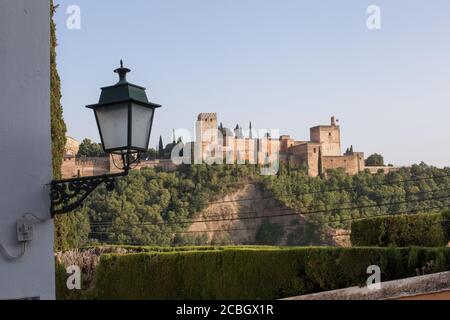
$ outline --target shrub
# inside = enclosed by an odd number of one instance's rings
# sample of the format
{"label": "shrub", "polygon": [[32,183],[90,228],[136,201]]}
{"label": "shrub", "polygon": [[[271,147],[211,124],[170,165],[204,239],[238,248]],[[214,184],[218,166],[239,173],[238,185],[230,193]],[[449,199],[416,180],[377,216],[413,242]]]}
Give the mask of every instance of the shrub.
{"label": "shrub", "polygon": [[444,246],[448,241],[448,233],[442,214],[419,214],[415,215],[407,215],[384,217],[370,218],[353,222],[351,228],[351,241],[353,246]]}
{"label": "shrub", "polygon": [[268,219],[265,219],[258,228],[255,235],[255,239],[258,244],[268,245],[273,244],[277,244],[282,238],[284,234],[284,230],[283,226],[277,223],[270,223]]}
{"label": "shrub", "polygon": [[[397,279],[416,275],[416,269],[421,268],[433,260],[433,268],[429,272],[450,270],[450,248],[430,248],[420,247],[388,248],[287,248],[267,247],[247,248],[225,247],[220,249],[208,250],[172,251],[150,252],[146,251],[128,254],[109,254],[103,255],[95,272],[93,287],[87,291],[90,298],[101,299],[274,299],[365,284],[367,266],[378,265],[382,271],[382,281]],[[57,281],[66,281],[61,278]]]}
{"label": "shrub", "polygon": [[365,160],[365,165],[368,166],[384,166],[384,159],[382,155],[376,153],[371,155]]}

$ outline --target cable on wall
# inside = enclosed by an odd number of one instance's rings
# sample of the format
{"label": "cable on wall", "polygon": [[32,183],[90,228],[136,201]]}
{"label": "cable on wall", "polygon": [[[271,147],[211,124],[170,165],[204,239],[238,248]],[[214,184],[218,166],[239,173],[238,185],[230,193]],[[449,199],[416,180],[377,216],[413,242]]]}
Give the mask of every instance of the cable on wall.
{"label": "cable on wall", "polygon": [[21,258],[25,255],[26,249],[26,242],[22,242],[21,248],[21,252],[17,255],[15,255],[11,254],[5,246],[0,242],[0,250],[7,259],[7,260],[11,260],[11,261],[20,259]]}
{"label": "cable on wall", "polygon": [[21,250],[19,254],[15,255],[10,252],[2,242],[0,242],[0,251],[4,256],[8,260],[12,261],[17,260],[21,258],[25,255],[27,247],[27,243],[33,241],[33,231],[35,223],[43,223],[51,218],[42,218],[38,216],[33,213],[25,213],[21,219],[16,220],[16,234],[17,240],[21,246]]}

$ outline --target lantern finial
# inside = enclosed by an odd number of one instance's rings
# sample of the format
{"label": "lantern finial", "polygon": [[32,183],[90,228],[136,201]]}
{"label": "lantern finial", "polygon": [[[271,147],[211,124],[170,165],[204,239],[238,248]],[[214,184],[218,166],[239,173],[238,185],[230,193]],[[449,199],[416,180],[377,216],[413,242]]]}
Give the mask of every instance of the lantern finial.
{"label": "lantern finial", "polygon": [[121,58],[120,63],[120,68],[119,68],[113,71],[119,74],[119,80],[118,84],[123,83],[127,83],[126,74],[131,71],[130,69],[126,68],[123,67],[123,61]]}

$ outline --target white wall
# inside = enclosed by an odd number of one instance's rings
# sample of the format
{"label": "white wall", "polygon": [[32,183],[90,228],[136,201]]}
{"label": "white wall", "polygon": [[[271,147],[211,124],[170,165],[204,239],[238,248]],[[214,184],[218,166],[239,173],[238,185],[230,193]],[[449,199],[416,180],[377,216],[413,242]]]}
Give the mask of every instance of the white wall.
{"label": "white wall", "polygon": [[[49,216],[49,202],[48,191],[45,187],[51,180],[51,157],[49,87],[49,0],[0,0],[0,240],[12,253],[17,254],[20,248],[16,240],[16,220],[28,211],[43,217]],[[29,243],[27,251],[23,258],[17,261],[8,261],[0,254],[0,299],[38,297],[42,299],[54,299],[53,220],[48,221],[35,225],[33,242]]]}

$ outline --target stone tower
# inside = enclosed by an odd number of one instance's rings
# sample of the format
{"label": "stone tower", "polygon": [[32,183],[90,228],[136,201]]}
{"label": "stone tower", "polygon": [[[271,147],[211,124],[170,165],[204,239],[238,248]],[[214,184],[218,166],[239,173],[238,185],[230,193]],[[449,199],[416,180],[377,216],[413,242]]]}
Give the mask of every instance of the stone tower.
{"label": "stone tower", "polygon": [[337,124],[338,120],[336,120],[334,116],[331,118],[331,122],[329,126],[317,126],[310,129],[310,138],[311,142],[321,143],[321,156],[341,156],[340,128]]}
{"label": "stone tower", "polygon": [[200,113],[198,117],[196,125],[196,138],[197,142],[205,143],[210,144],[217,144],[218,133],[217,114],[215,113]]}
{"label": "stone tower", "polygon": [[212,159],[218,155],[219,142],[217,118],[217,113],[202,113],[198,115],[196,126],[196,130],[195,159],[195,163],[200,163],[203,161],[209,161],[209,159]]}

